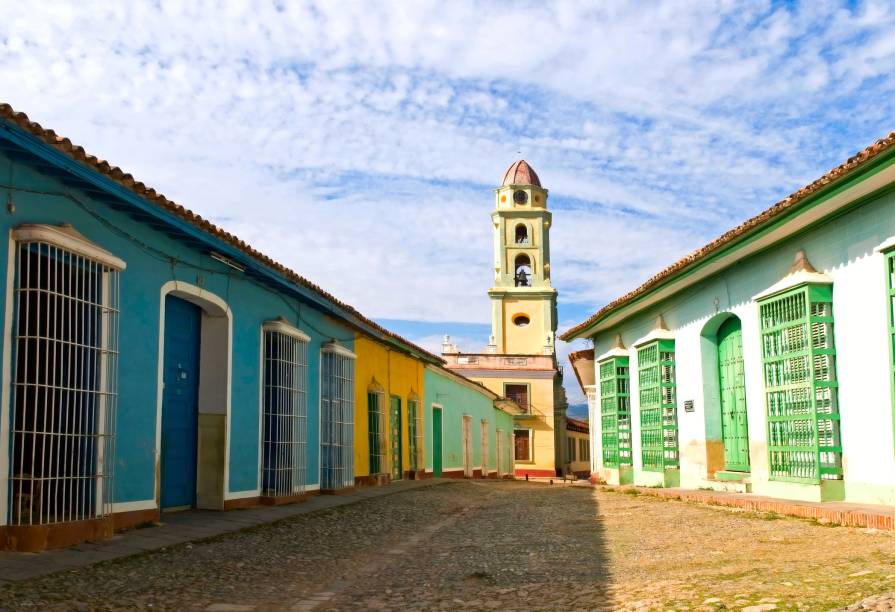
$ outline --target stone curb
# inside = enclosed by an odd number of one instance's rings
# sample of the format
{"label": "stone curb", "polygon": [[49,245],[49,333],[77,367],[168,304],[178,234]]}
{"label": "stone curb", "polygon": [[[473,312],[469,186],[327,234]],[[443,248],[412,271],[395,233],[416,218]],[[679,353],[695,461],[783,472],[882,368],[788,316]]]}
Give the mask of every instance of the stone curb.
{"label": "stone curb", "polygon": [[786,516],[816,520],[823,523],[890,531],[895,531],[895,509],[881,506],[877,509],[869,509],[863,505],[840,502],[827,502],[827,504],[835,503],[837,507],[831,507],[822,503],[802,502],[763,497],[756,498],[746,494],[701,491],[630,486],[596,485],[605,490],[620,493],[636,490],[639,494],[665,499],[743,509],[758,512],[770,512]]}

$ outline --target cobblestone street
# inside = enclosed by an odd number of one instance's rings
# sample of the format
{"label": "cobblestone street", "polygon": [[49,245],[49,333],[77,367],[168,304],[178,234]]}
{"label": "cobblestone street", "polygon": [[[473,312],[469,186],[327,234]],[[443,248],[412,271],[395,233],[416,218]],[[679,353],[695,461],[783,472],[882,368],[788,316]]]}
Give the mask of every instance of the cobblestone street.
{"label": "cobblestone street", "polygon": [[583,488],[504,482],[459,482],[413,490],[301,516],[228,535],[0,587],[0,609],[203,609],[224,611],[279,609],[407,608],[532,609],[746,609],[752,612],[775,609],[826,610],[895,589],[895,535],[889,532],[826,526],[806,521]]}

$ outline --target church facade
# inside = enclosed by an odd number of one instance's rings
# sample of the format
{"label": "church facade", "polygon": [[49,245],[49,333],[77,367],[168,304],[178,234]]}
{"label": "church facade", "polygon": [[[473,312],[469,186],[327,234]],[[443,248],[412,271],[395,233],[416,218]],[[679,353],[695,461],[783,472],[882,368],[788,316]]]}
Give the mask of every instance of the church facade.
{"label": "church facade", "polygon": [[895,138],[895,134],[872,145],[827,174],[666,269],[563,334],[562,340],[590,339],[595,348],[571,354],[592,411],[591,464],[593,478],[613,483],[724,490],[797,500],[895,504],[895,376]]}
{"label": "church facade", "polygon": [[463,353],[446,338],[442,354],[448,368],[482,384],[496,394],[514,401],[523,411],[515,417],[513,442],[516,476],[553,477],[568,472],[569,457],[563,452],[566,447],[566,403],[562,383],[562,374],[555,356],[556,309],[557,291],[551,286],[549,235],[552,217],[547,207],[548,191],[542,187],[538,175],[523,159],[510,166],[495,193],[495,207],[491,215],[494,238],[493,262],[494,284],[488,291],[492,313],[492,330],[488,346],[479,353]]}

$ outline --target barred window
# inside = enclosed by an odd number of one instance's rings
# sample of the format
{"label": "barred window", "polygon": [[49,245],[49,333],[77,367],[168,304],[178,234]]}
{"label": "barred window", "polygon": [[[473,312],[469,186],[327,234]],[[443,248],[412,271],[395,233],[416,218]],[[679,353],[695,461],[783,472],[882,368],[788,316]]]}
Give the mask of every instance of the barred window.
{"label": "barred window", "polygon": [[354,364],[356,357],[351,351],[331,341],[321,351],[321,489],[332,490],[353,486],[354,478],[353,454],[354,374]]}
{"label": "barred window", "polygon": [[[887,302],[886,306],[888,323],[888,338],[890,354],[889,373],[892,391],[895,393],[895,250],[885,253],[886,276],[887,282]],[[893,396],[893,410],[895,410],[895,396]]]}
{"label": "barred window", "polygon": [[603,466],[615,468],[632,465],[632,450],[629,383],[629,357],[611,357],[599,363],[600,385],[600,412],[602,439]]}
{"label": "barred window", "polygon": [[423,417],[419,399],[411,397],[408,401],[408,413],[409,443],[410,469],[414,471],[423,469],[425,464],[424,451],[424,437],[425,433]]}
{"label": "barred window", "polygon": [[9,524],[16,525],[50,524],[104,517],[111,513],[117,385],[119,302],[119,274],[125,262],[93,245],[69,227],[27,225],[13,231],[16,247],[14,290],[13,359],[12,391]]}
{"label": "barred window", "polygon": [[638,384],[640,403],[640,422],[641,450],[643,469],[647,471],[661,471],[679,466],[678,432],[676,397],[675,358],[675,343],[673,339],[659,339],[638,348]]}
{"label": "barred window", "polygon": [[385,400],[384,389],[375,381],[368,389],[367,397],[368,405],[368,426],[370,475],[386,474],[387,456],[387,446],[386,442],[387,420],[385,409]]}
{"label": "barred window", "polygon": [[759,301],[763,372],[768,432],[768,447],[771,479],[807,482],[842,478],[842,452],[839,429],[838,384],[836,379],[832,303],[832,285],[806,285]]}
{"label": "barred window", "polygon": [[283,320],[277,320],[263,325],[264,376],[263,411],[264,416],[263,429],[262,496],[283,496],[304,493],[306,482],[307,403],[307,354],[309,337]]}

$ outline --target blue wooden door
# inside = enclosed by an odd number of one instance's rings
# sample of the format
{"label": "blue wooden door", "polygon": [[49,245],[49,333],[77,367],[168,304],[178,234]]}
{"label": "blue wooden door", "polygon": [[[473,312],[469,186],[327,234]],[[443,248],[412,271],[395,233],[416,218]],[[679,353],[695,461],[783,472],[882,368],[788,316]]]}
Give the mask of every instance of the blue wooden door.
{"label": "blue wooden door", "polygon": [[196,490],[197,434],[200,336],[201,328],[201,311],[197,306],[176,297],[167,296],[165,308],[165,324],[161,453],[161,508],[191,506],[195,504]]}

